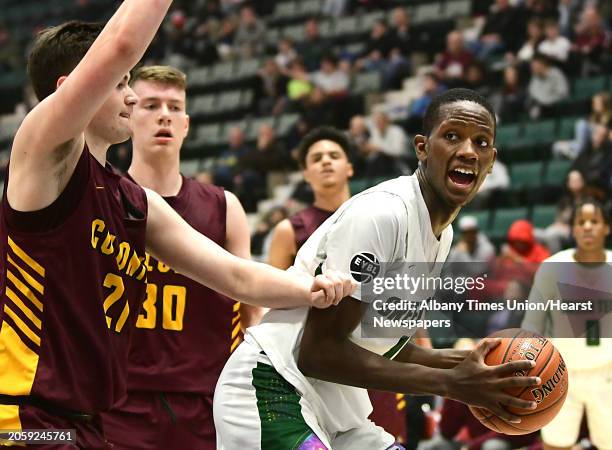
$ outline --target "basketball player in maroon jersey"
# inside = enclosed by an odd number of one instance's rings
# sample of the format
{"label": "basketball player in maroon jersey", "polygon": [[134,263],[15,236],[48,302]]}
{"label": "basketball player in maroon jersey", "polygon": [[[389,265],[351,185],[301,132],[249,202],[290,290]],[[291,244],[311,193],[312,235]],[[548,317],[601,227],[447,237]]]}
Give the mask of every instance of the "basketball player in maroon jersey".
{"label": "basketball player in maroon jersey", "polygon": [[[145,249],[180,272],[231,297],[272,307],[293,304],[327,306],[340,300],[353,288],[342,275],[332,274],[311,280],[235,257],[190,227],[158,194],[143,189],[105,167],[108,146],[127,140],[131,134],[130,117],[136,98],[129,85],[129,70],[140,60],[168,10],[172,0],[125,0],[105,26],[72,22],[43,31],[36,39],[28,63],[28,73],[40,103],[27,115],[14,137],[0,220],[1,283],[0,320],[0,429],[76,429],[78,448],[107,448],[99,417],[125,396],[128,343],[146,288]],[[67,448],[57,445],[36,448]]]}
{"label": "basketball player in maroon jersey", "polygon": [[[214,424],[212,417],[212,398],[218,377],[232,349],[239,341],[240,322],[248,325],[259,318],[261,308],[235,302],[177,273],[160,262],[148,257],[146,262],[149,286],[143,309],[139,315],[131,344],[128,371],[128,397],[118,408],[103,416],[104,428],[109,441],[118,449],[184,448],[214,450],[216,446]],[[181,147],[189,128],[189,118],[186,112],[186,75],[177,69],[166,66],[141,67],[132,74],[131,85],[139,99],[132,112],[133,141],[133,159],[127,174],[140,185],[156,191],[194,228],[232,253],[243,258],[250,258],[250,234],[244,211],[236,196],[216,186],[203,184],[181,175],[179,168]]]}
{"label": "basketball player in maroon jersey", "polygon": [[[299,164],[303,169],[303,177],[311,186],[314,196],[314,203],[310,206],[279,223],[274,230],[270,247],[268,260],[269,264],[281,269],[285,269],[291,266],[299,249],[316,229],[328,218],[350,197],[349,180],[353,173],[350,157],[353,151],[349,140],[342,132],[330,127],[320,127],[309,133],[301,142],[298,149]],[[373,407],[372,420],[403,442],[406,438],[406,430],[404,408],[406,403],[402,394],[370,390],[369,394]]]}

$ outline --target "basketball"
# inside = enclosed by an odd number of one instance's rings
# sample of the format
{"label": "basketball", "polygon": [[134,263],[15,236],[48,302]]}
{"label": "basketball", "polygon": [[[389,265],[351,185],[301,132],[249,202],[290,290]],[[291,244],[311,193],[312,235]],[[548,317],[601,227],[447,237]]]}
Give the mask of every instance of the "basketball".
{"label": "basketball", "polygon": [[518,435],[530,433],[539,430],[554,418],[564,403],[568,389],[568,376],[566,367],[562,357],[558,351],[549,340],[531,332],[520,329],[508,329],[491,334],[490,338],[503,338],[501,343],[486,355],[485,362],[489,365],[497,365],[509,362],[527,359],[535,361],[537,365],[525,373],[517,374],[524,376],[539,376],[543,382],[540,386],[532,387],[518,387],[509,389],[505,392],[522,399],[536,402],[538,407],[534,410],[530,410],[511,407],[507,410],[521,418],[521,423],[510,423],[502,419],[486,409],[470,406],[470,410],[481,423],[493,431],[509,435]]}

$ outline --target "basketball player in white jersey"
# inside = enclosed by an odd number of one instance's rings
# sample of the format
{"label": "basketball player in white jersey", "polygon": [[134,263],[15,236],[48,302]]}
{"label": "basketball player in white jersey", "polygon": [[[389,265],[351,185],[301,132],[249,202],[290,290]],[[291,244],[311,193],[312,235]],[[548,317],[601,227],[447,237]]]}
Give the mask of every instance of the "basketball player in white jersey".
{"label": "basketball player in white jersey", "polygon": [[[390,276],[382,262],[402,263],[417,262],[441,263],[446,259],[452,240],[451,223],[463,205],[472,199],[495,161],[496,151],[493,145],[496,124],[493,110],[484,98],[470,90],[456,89],[445,92],[432,101],[424,120],[424,135],[415,136],[415,145],[420,166],[413,176],[387,181],[348,200],[325,222],[320,226],[298,252],[293,270],[311,274],[331,268],[352,273],[359,286],[354,294],[324,315],[308,308],[274,310],[267,314],[260,325],[249,329],[243,342],[227,363],[218,382],[214,399],[214,413],[218,449],[358,449],[379,450],[399,448],[391,435],[367,420],[372,408],[365,389],[446,396],[466,403],[482,406],[515,423],[520,419],[507,411],[503,405],[534,408],[535,403],[518,399],[503,392],[508,386],[533,386],[539,384],[538,378],[512,376],[516,369],[533,367],[528,360],[487,367],[483,358],[499,341],[486,341],[474,351],[438,350],[425,349],[408,342],[413,330],[402,330],[408,335],[398,339],[363,339],[359,331],[363,303],[369,301],[362,291],[371,280],[366,274]],[[429,265],[432,277],[439,273],[440,264]]]}
{"label": "basketball player in white jersey", "polygon": [[534,302],[551,299],[592,299],[595,313],[589,325],[591,331],[580,337],[570,338],[568,331],[573,330],[577,336],[586,330],[576,324],[575,320],[585,320],[588,314],[574,314],[558,311],[530,311],[526,314],[521,327],[541,333],[550,332],[554,344],[561,354],[566,364],[570,381],[566,401],[556,417],[541,431],[546,450],[569,450],[578,440],[582,417],[586,413],[591,442],[600,450],[612,450],[612,340],[609,336],[612,329],[612,314],[606,314],[596,302],[607,302],[609,312],[612,295],[612,252],[605,249],[605,241],[610,232],[610,222],[600,202],[592,198],[583,200],[576,205],[572,217],[572,233],[576,241],[576,247],[559,252],[545,260],[536,274],[529,301]]}

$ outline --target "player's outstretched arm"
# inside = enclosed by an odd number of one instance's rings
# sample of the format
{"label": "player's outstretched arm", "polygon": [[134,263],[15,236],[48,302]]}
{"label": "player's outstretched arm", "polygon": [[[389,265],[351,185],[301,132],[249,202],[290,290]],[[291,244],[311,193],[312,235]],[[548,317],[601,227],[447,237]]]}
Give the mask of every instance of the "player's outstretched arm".
{"label": "player's outstretched arm", "polygon": [[[66,168],[70,175],[76,163],[75,155],[80,153],[84,145],[82,135],[84,130],[112,92],[141,58],[155,35],[170,5],[173,0],[125,0],[115,13],[79,64],[66,78],[60,78],[58,89],[34,108],[24,120],[16,135],[11,155],[11,180],[18,180],[18,184],[27,181],[28,177],[33,177],[41,187],[38,192],[40,197],[45,197],[44,191],[47,187],[46,181],[57,176],[58,168],[70,159],[72,166]],[[35,198],[30,206],[26,198],[22,209],[36,209],[47,205],[38,205]],[[32,194],[36,197],[36,186],[31,186]],[[49,198],[47,204],[56,198]]]}
{"label": "player's outstretched arm", "polygon": [[193,229],[155,192],[146,189],[148,204],[147,237],[147,250],[150,254],[184,275],[229,297],[255,305],[276,308],[304,306],[313,306],[323,308],[336,304],[354,291],[354,285],[348,277],[332,272],[314,278],[282,271],[267,265],[236,257]]}
{"label": "player's outstretched arm", "polygon": [[486,341],[453,368],[438,368],[441,364],[430,367],[412,362],[402,362],[391,360],[360,347],[349,339],[350,334],[358,325],[362,315],[361,303],[354,299],[345,299],[339,306],[325,310],[311,310],[303,334],[298,362],[299,369],[308,376],[336,383],[386,391],[445,396],[462,402],[487,408],[506,420],[517,422],[521,418],[507,412],[502,405],[523,408],[533,407],[532,403],[507,395],[502,389],[515,386],[534,386],[540,382],[535,377],[511,376],[517,371],[531,368],[533,363],[529,361],[519,361],[497,366],[487,366],[484,362],[485,355],[498,341]]}

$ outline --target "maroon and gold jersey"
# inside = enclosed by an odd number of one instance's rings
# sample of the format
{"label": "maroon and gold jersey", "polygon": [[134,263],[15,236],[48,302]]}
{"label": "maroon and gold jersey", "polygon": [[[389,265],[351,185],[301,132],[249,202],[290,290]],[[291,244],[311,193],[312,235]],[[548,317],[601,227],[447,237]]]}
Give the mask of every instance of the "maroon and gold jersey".
{"label": "maroon and gold jersey", "polygon": [[296,246],[296,251],[299,250],[306,241],[323,222],[333,214],[333,212],[323,210],[314,206],[311,206],[291,216],[289,220],[294,230]]}
{"label": "maroon and gold jersey", "polygon": [[[131,332],[146,289],[146,268],[144,264],[147,200],[143,189],[99,164],[85,147],[65,190],[51,205],[39,211],[21,212],[11,209],[5,193],[2,199],[0,225],[1,276],[0,283],[0,394],[11,396],[32,396],[67,409],[91,413],[107,410],[125,396],[127,380],[126,366]],[[14,419],[0,413],[0,429],[5,428]]]}
{"label": "maroon and gold jersey", "polygon": [[[148,273],[147,296],[139,315],[130,353],[129,376],[129,389],[141,391],[188,392],[212,395],[220,373],[230,355],[233,343],[238,343],[239,324],[238,303],[176,272],[148,255],[145,263]],[[169,205],[195,229],[223,247],[226,239],[226,201],[223,189],[183,177],[183,183],[177,196],[165,198]]]}

